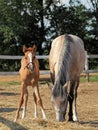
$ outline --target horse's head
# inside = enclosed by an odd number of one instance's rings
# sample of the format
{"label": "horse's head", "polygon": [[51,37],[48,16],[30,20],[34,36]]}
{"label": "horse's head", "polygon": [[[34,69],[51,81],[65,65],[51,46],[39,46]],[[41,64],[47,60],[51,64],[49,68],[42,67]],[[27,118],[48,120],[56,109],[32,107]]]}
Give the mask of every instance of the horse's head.
{"label": "horse's head", "polygon": [[34,44],[33,47],[31,47],[27,48],[24,44],[23,46],[23,52],[25,56],[26,62],[26,67],[31,71],[33,71],[34,67],[34,61],[36,49],[36,46]]}
{"label": "horse's head", "polygon": [[[61,90],[56,90],[57,88],[56,87],[52,87],[52,94],[51,99],[52,105],[55,111],[56,116],[56,120],[59,121],[64,121],[65,120],[65,116],[67,107],[68,99],[67,86],[64,85],[64,87],[62,86],[63,89]],[[58,92],[62,91],[61,92],[61,93]]]}

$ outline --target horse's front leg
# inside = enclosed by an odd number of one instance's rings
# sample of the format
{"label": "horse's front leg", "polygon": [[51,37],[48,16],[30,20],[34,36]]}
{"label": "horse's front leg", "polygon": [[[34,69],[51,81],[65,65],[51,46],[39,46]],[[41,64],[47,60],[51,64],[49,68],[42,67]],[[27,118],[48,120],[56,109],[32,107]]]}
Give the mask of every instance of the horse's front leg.
{"label": "horse's front leg", "polygon": [[22,118],[23,120],[26,116],[26,110],[28,98],[28,94],[27,85],[24,89],[24,98],[23,96],[24,102],[23,107]]}
{"label": "horse's front leg", "polygon": [[75,86],[74,90],[74,94],[73,107],[73,121],[78,121],[77,106],[76,108],[77,105],[76,104],[77,95],[77,91],[79,84],[79,80],[77,80]]}
{"label": "horse's front leg", "polygon": [[77,111],[76,106],[77,90],[79,83],[80,82],[71,81],[70,84],[70,88],[69,99],[68,97],[69,101],[69,121],[78,121]]}
{"label": "horse's front leg", "polygon": [[[39,86],[38,85],[34,86],[34,90],[36,102],[35,106],[36,104],[35,109],[35,111],[37,107],[37,103],[41,108],[43,119],[47,119],[46,116],[43,106],[42,102],[39,91]],[[37,113],[36,114],[37,116]]]}
{"label": "horse's front leg", "polygon": [[25,87],[23,83],[21,85],[21,93],[18,106],[18,111],[17,109],[16,115],[14,121],[15,123],[19,117],[19,113],[22,105],[23,103],[24,91],[24,89]]}

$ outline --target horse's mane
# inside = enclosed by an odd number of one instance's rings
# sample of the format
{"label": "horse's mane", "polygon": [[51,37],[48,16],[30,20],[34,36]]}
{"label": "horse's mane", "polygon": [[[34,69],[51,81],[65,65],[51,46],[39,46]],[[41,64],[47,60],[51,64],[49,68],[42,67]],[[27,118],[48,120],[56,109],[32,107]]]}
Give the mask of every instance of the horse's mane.
{"label": "horse's mane", "polygon": [[53,91],[53,95],[56,97],[60,95],[63,95],[63,88],[64,84],[68,81],[69,77],[69,71],[68,73],[69,70],[71,58],[71,47],[70,47],[73,41],[72,37],[68,35],[65,35],[65,39],[63,44],[61,50],[60,56],[58,60],[59,68],[57,75],[55,78],[54,86]]}

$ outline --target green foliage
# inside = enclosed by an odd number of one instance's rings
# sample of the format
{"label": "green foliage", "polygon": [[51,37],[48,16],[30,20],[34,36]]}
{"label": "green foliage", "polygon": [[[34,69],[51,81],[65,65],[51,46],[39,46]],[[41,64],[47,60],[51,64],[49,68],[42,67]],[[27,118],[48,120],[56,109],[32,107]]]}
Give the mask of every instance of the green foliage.
{"label": "green foliage", "polygon": [[[68,33],[74,34],[79,36],[83,39],[85,43],[85,47],[88,52],[94,54],[98,54],[98,50],[95,48],[98,48],[98,29],[97,8],[91,10],[91,9],[87,8],[78,0],[70,0],[69,2],[69,6],[63,5],[59,5],[54,3],[53,0],[44,0],[46,1],[40,0],[0,0],[0,54],[13,55],[21,55],[22,53],[21,48],[24,43],[28,46],[32,46],[32,44],[36,44],[37,46],[37,54],[41,55],[44,54],[49,54],[49,52],[52,40],[59,35],[63,34]],[[41,68],[45,68],[44,63],[44,61],[40,61],[40,66],[44,66]],[[93,4],[91,0],[92,6]],[[94,5],[96,5],[95,2]]]}

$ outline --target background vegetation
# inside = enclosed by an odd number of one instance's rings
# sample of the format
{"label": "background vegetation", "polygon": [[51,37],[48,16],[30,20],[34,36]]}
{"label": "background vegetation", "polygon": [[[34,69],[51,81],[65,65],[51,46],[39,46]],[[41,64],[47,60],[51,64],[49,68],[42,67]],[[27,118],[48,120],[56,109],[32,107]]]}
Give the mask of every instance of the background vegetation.
{"label": "background vegetation", "polygon": [[[89,4],[85,6],[80,0],[69,0],[69,4],[67,4],[65,0],[65,4],[60,4],[58,0],[54,2],[54,0],[0,0],[0,54],[3,55],[22,55],[22,53],[21,49],[23,44],[26,44],[27,46],[31,46],[34,44],[38,45],[37,46],[37,54],[41,55],[45,54],[49,54],[49,52],[52,40],[56,37],[62,34],[69,33],[74,34],[80,37],[84,40],[85,45],[85,49],[87,50],[89,54],[98,54],[98,0],[89,0],[89,3]],[[4,64],[9,66],[9,68],[7,67],[3,67],[8,69],[9,70],[13,70],[14,63],[12,63],[9,61],[5,64],[4,61],[0,60],[0,65],[2,70],[2,63],[4,66]],[[44,70],[45,66],[42,65],[44,61],[39,62]],[[85,2],[88,2],[88,0],[85,0]]]}

